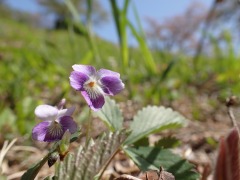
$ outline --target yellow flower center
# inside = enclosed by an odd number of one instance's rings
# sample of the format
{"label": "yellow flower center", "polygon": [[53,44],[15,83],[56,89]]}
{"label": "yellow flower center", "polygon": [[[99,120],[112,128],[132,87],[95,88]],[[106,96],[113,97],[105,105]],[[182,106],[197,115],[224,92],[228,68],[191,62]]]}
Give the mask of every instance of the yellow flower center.
{"label": "yellow flower center", "polygon": [[88,85],[90,88],[94,88],[93,87],[95,84],[96,83],[92,81],[88,83]]}
{"label": "yellow flower center", "polygon": [[93,77],[91,78],[86,82],[85,81],[84,88],[85,90],[88,94],[91,99],[95,99],[99,97],[100,94],[104,94],[103,90],[102,90],[100,82],[96,79],[98,78]]}

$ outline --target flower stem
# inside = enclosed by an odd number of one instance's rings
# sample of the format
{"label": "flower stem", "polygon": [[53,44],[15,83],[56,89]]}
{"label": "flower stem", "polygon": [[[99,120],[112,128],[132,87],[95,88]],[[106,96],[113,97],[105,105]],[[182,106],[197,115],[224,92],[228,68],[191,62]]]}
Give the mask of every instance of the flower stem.
{"label": "flower stem", "polygon": [[115,155],[121,151],[120,147],[119,150],[118,148],[112,156],[111,156],[107,162],[100,171],[98,178],[98,179],[102,179],[100,178],[102,177],[104,172],[110,163],[111,161],[115,156]]}
{"label": "flower stem", "polygon": [[91,109],[89,109],[88,120],[87,128],[86,137],[86,141],[87,143],[90,139],[91,138],[90,133],[92,129],[92,122],[91,113]]}

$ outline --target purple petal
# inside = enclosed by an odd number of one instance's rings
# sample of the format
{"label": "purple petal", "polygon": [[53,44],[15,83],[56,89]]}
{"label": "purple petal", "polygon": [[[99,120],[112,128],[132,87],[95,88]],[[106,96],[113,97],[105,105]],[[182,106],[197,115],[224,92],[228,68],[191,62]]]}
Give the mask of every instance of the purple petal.
{"label": "purple petal", "polygon": [[51,125],[52,121],[44,121],[40,123],[35,126],[32,131],[32,137],[34,140],[41,141],[45,141],[45,138],[48,131],[49,126]]}
{"label": "purple petal", "polygon": [[37,106],[35,110],[35,114],[39,119],[44,120],[54,120],[58,113],[58,109],[55,107],[48,105],[40,105],[38,106]]}
{"label": "purple petal", "polygon": [[57,117],[59,118],[63,116],[71,116],[75,110],[75,106],[73,106],[67,109],[63,109],[58,111],[58,113]]}
{"label": "purple petal", "polygon": [[89,76],[87,74],[80,72],[76,71],[72,71],[70,77],[69,76],[70,81],[70,85],[76,90],[80,91],[83,90],[83,86],[85,82],[89,79]]}
{"label": "purple petal", "polygon": [[116,72],[110,70],[104,69],[100,69],[97,73],[100,78],[102,78],[108,76],[113,76],[119,78],[120,78],[120,74]]}
{"label": "purple petal", "polygon": [[94,98],[93,96],[89,96],[89,94],[85,91],[81,91],[81,93],[85,99],[87,103],[92,110],[96,111],[100,109],[101,109],[105,102],[104,97],[102,94],[98,93],[94,94]]}
{"label": "purple petal", "polygon": [[[50,131],[50,129],[48,129],[47,133],[43,141],[48,142],[52,142],[61,140],[64,133],[63,129],[61,128],[54,128],[54,130]],[[58,124],[59,126],[61,125],[59,124]]]}
{"label": "purple petal", "polygon": [[109,95],[115,95],[119,93],[124,87],[124,85],[121,80],[120,78],[112,76],[108,76],[104,77],[100,80],[102,84],[102,88],[105,93]]}
{"label": "purple petal", "polygon": [[75,70],[73,71],[75,71],[85,74],[89,76],[90,76],[96,73],[96,69],[92,66],[86,65],[78,65],[76,64],[71,67]]}
{"label": "purple petal", "polygon": [[77,125],[75,121],[73,121],[72,117],[68,116],[64,116],[59,119],[59,123],[60,123],[65,134],[65,131],[70,130],[68,131],[72,134],[76,132],[77,130]]}

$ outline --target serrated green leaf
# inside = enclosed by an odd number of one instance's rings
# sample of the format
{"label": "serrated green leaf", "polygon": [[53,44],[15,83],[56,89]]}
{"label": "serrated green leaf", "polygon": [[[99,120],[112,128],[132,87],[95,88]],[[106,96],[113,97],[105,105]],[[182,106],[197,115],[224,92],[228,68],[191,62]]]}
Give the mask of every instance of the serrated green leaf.
{"label": "serrated green leaf", "polygon": [[181,144],[181,143],[177,138],[173,137],[165,137],[161,139],[157,142],[156,142],[154,146],[156,147],[163,148],[172,148],[177,146]]}
{"label": "serrated green leaf", "polygon": [[105,103],[102,109],[94,113],[109,127],[109,129],[112,131],[120,130],[122,127],[123,121],[123,117],[118,106],[114,100],[112,100],[108,97],[105,98]]}
{"label": "serrated green leaf", "polygon": [[145,146],[149,146],[149,141],[148,137],[144,137],[134,143],[134,147]]}
{"label": "serrated green leaf", "polygon": [[84,147],[80,146],[75,154],[71,156],[67,156],[64,160],[64,162],[61,162],[59,167],[55,173],[56,179],[63,180],[61,179],[68,180],[75,180],[80,179],[85,180],[94,179],[94,178],[104,166],[108,161],[116,152],[120,147],[122,143],[126,138],[128,134],[126,131],[122,130],[123,131],[117,131],[113,133],[104,134],[100,137],[93,143],[89,143]]}
{"label": "serrated green leaf", "polygon": [[187,122],[185,118],[177,112],[174,111],[170,108],[161,107],[153,106],[148,106],[139,111],[135,117],[134,115],[133,121],[130,127],[131,133],[124,143],[125,145],[130,144],[132,144],[144,137],[148,136],[150,134],[155,132],[159,132],[165,129],[175,128],[183,126],[186,122]]}
{"label": "serrated green leaf", "polygon": [[177,155],[173,154],[170,150],[153,147],[143,147],[133,148],[129,147],[127,148],[123,148],[126,153],[136,164],[142,171],[146,171],[151,169],[154,170],[158,170],[161,165],[165,171],[170,172],[174,175],[177,180],[195,180],[199,179],[199,174],[197,173],[193,170],[194,166],[183,159]]}

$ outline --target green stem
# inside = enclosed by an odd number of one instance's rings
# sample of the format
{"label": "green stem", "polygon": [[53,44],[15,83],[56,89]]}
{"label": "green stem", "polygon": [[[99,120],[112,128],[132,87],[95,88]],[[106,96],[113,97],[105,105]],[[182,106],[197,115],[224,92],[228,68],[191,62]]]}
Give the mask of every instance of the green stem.
{"label": "green stem", "polygon": [[121,149],[120,148],[116,150],[116,151],[110,158],[104,166],[100,172],[100,174],[98,178],[98,179],[102,179],[101,178],[104,172],[110,163],[111,161],[115,156],[118,152],[120,152]]}
{"label": "green stem", "polygon": [[92,122],[91,113],[91,109],[89,109],[88,122],[87,127],[86,138],[86,142],[88,142],[89,141],[91,137],[90,133],[92,128]]}

